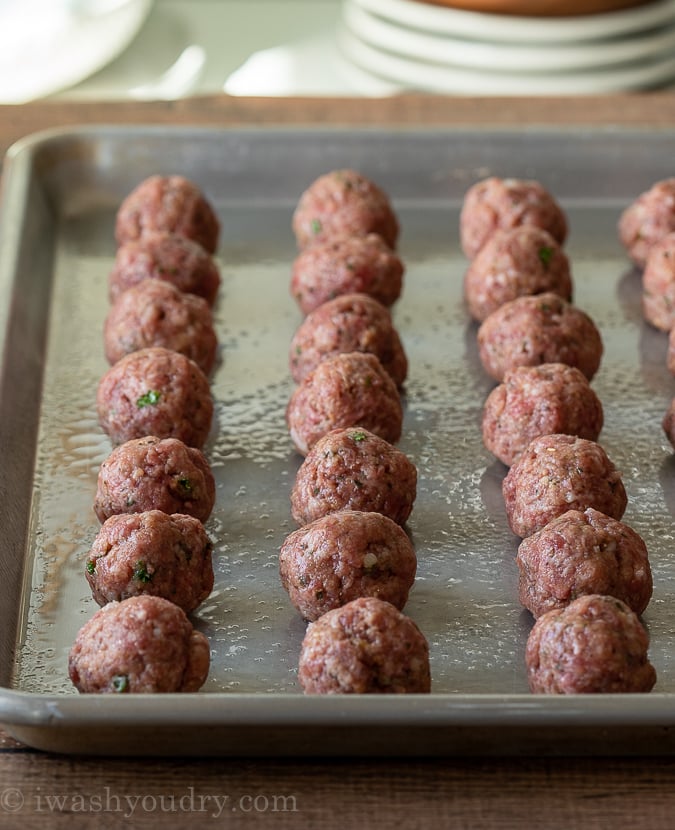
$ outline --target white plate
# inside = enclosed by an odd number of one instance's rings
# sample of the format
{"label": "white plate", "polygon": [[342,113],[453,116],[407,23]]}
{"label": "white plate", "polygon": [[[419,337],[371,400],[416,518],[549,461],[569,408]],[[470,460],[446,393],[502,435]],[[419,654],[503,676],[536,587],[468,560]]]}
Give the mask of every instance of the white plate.
{"label": "white plate", "polygon": [[623,63],[675,54],[675,25],[653,30],[631,37],[611,39],[607,41],[577,44],[568,42],[543,46],[535,44],[499,44],[440,35],[434,35],[405,27],[372,14],[361,7],[356,0],[347,0],[342,9],[344,23],[352,33],[366,44],[383,51],[426,62],[486,70],[527,71],[548,71],[577,70]]}
{"label": "white plate", "polygon": [[652,28],[675,21],[675,0],[659,0],[644,6],[615,12],[567,18],[549,18],[519,17],[466,11],[430,5],[414,0],[354,0],[363,8],[396,23],[438,34],[447,34],[497,42],[524,43],[555,43],[605,39]]}
{"label": "white plate", "polygon": [[649,88],[663,84],[675,78],[675,56],[671,54],[666,57],[621,68],[614,67],[609,70],[557,73],[513,73],[502,71],[493,72],[423,63],[396,55],[384,53],[368,45],[344,28],[338,33],[338,42],[344,55],[362,70],[399,85],[404,89],[413,89],[444,94],[505,95],[556,95],[599,94]]}
{"label": "white plate", "polygon": [[[112,6],[110,11],[96,15],[74,14],[62,6],[26,2],[3,8],[0,18],[0,104],[22,103],[46,96],[80,82],[113,60],[129,45],[146,19],[152,7],[152,0],[129,0]],[[38,14],[43,25],[35,26],[35,18]]]}

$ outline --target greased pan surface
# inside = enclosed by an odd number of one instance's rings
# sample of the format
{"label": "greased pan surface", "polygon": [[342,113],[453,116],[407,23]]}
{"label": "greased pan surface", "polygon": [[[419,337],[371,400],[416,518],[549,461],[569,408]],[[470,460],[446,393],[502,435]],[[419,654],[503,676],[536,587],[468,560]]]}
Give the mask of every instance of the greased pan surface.
{"label": "greased pan surface", "polygon": [[[615,228],[621,209],[655,181],[671,175],[675,133],[649,131],[231,130],[135,128],[85,129],[32,136],[13,147],[6,160],[0,216],[0,323],[4,326],[0,396],[0,455],[3,459],[0,638],[0,721],[29,744],[65,751],[208,754],[451,754],[455,753],[672,751],[675,693],[675,561],[672,550],[675,504],[675,461],[659,424],[675,388],[665,365],[666,336],[642,323],[639,279],[619,244]],[[604,338],[605,356],[593,384],[606,410],[601,442],[624,476],[629,502],[624,520],[645,537],[654,573],[654,597],[645,614],[658,681],[652,695],[559,699],[528,694],[523,653],[532,618],[517,603],[516,539],[507,528],[500,488],[505,469],[482,446],[479,423],[482,405],[493,384],[479,366],[473,325],[462,303],[462,278],[467,263],[458,246],[458,216],[465,190],[476,180],[491,175],[537,178],[560,200],[568,215],[576,303],[594,318]],[[350,165],[371,176],[390,194],[402,226],[399,250],[406,264],[404,293],[392,311],[410,362],[401,447],[419,467],[418,496],[408,527],[418,554],[418,576],[406,609],[430,640],[433,693],[427,697],[304,698],[296,681],[297,660],[304,626],[279,584],[278,549],[293,528],[288,497],[300,461],[285,430],[284,409],[293,388],[287,364],[288,345],[302,317],[289,293],[290,269],[296,250],[289,223],[299,195],[319,174]],[[108,308],[107,279],[115,251],[113,222],[120,200],[146,175],[180,173],[196,181],[219,212],[222,228],[218,258],[223,280],[215,315],[222,357],[211,379],[217,415],[205,450],[217,480],[217,505],[206,527],[215,544],[216,589],[193,619],[211,641],[213,667],[199,695],[109,698],[77,695],[67,677],[67,653],[79,628],[97,610],[84,579],[84,558],[99,526],[92,509],[98,468],[112,447],[96,423],[94,401],[97,382],[106,369],[101,333]]]}

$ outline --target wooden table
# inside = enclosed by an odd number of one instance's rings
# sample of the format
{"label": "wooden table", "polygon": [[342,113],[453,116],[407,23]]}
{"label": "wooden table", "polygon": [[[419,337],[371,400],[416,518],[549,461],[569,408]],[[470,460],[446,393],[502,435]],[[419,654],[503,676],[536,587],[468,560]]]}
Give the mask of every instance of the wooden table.
{"label": "wooden table", "polygon": [[[424,828],[588,828],[672,828],[675,799],[675,759],[660,758],[332,760],[312,761],[205,759],[113,759],[53,756],[20,745],[0,729],[0,828],[201,827],[248,827],[258,823],[277,828],[419,827]],[[675,93],[561,99],[445,98],[416,95],[373,101],[341,99],[235,99],[216,97],[169,103],[49,103],[0,108],[0,149],[3,153],[15,139],[45,128],[90,123],[140,123],[226,126],[271,124],[486,125],[550,124],[675,126]]]}

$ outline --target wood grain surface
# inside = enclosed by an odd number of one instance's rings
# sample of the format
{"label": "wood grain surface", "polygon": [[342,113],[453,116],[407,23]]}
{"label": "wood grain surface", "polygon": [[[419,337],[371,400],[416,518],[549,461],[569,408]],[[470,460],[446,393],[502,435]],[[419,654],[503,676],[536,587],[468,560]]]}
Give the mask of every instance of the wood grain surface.
{"label": "wood grain surface", "polygon": [[[566,828],[644,828],[650,830],[672,827],[675,804],[675,758],[552,758],[283,761],[278,760],[89,758],[51,755],[22,746],[0,729],[0,828],[108,828],[212,827],[337,828]],[[641,95],[548,99],[447,98],[415,95],[365,102],[357,99],[241,99],[210,97],[172,103],[48,103],[0,107],[0,150],[4,153],[16,139],[43,129],[95,123],[237,126],[320,124],[341,125],[442,126],[601,125],[627,125],[652,128],[675,127],[675,94],[665,92]]]}
{"label": "wood grain surface", "polygon": [[195,98],[174,102],[41,103],[18,106],[0,106],[0,149],[3,154],[11,143],[28,134],[43,129],[93,123],[112,124],[136,124],[140,123],[227,126],[322,124],[339,125],[400,125],[437,127],[457,125],[501,126],[540,125],[591,125],[614,124],[658,127],[675,125],[675,91],[662,93],[604,96],[545,98],[503,98],[449,97],[413,94],[377,99],[325,98],[284,99],[280,98],[236,98],[225,96]]}
{"label": "wood grain surface", "polygon": [[7,749],[0,752],[0,819],[0,827],[44,828],[155,827],[252,827],[258,823],[277,828],[434,828],[588,828],[671,828],[675,803],[675,761],[603,759],[422,760],[285,762],[262,760],[150,760],[71,758],[42,755],[23,749]]}

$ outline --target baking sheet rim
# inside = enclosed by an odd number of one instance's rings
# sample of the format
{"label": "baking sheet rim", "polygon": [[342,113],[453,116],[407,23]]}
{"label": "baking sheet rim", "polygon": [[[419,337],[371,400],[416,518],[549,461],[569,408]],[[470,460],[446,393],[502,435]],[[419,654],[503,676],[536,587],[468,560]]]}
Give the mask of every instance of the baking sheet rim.
{"label": "baking sheet rim", "polygon": [[520,725],[526,727],[549,725],[603,726],[616,725],[675,725],[675,697],[672,693],[630,694],[592,694],[551,696],[482,694],[305,696],[301,694],[268,693],[263,695],[217,693],[107,696],[95,695],[66,696],[38,694],[7,689],[0,689],[0,722],[7,724],[81,727],[100,723],[104,708],[106,724],[155,726],[228,725],[288,726],[347,725],[382,726]]}

